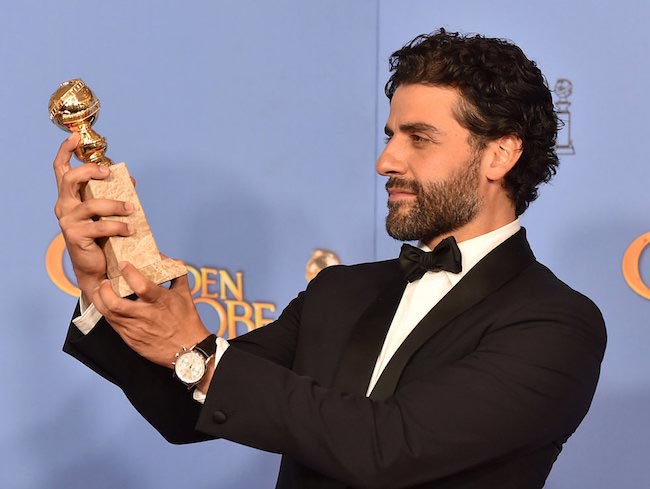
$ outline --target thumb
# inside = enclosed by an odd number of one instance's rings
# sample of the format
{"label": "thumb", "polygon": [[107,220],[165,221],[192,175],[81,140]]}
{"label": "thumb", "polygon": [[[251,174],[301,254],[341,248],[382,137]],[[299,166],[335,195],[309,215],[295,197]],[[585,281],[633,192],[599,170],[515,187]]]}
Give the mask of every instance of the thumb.
{"label": "thumb", "polygon": [[62,142],[53,163],[53,167],[57,183],[57,188],[60,187],[62,179],[64,174],[71,169],[70,159],[73,153],[76,148],[79,141],[79,133],[73,132],[67,139]]}
{"label": "thumb", "polygon": [[147,278],[129,262],[124,261],[117,264],[122,276],[137,296],[146,302],[156,302],[161,296],[164,289],[160,287],[155,283]]}

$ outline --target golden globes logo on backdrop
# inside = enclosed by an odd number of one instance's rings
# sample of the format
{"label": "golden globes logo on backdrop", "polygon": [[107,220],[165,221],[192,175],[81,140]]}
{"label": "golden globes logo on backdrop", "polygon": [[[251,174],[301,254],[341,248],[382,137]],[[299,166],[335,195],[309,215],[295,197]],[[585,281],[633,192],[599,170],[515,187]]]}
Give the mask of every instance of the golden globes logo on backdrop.
{"label": "golden globes logo on backdrop", "polygon": [[[232,339],[238,335],[266,325],[274,320],[268,316],[275,312],[276,307],[274,303],[266,302],[250,301],[245,298],[244,293],[243,272],[237,272],[233,275],[228,270],[211,267],[196,267],[186,264],[194,303],[198,306],[202,304],[207,307],[209,312],[213,312],[216,317],[216,327],[212,324],[205,324],[210,329],[215,331],[217,335]],[[51,242],[46,253],[45,262],[47,273],[51,280],[60,290],[74,297],[79,297],[80,292],[76,285],[69,279],[64,270],[65,244],[62,234],[58,234]],[[199,307],[199,311],[204,311],[204,307]]]}
{"label": "golden globes logo on backdrop", "polygon": [[575,151],[571,135],[571,113],[569,109],[571,103],[568,99],[571,95],[573,91],[573,85],[571,81],[565,78],[561,78],[556,81],[554,91],[558,98],[554,103],[558,119],[561,121],[561,127],[558,132],[556,146],[557,153],[561,155],[574,155]]}
{"label": "golden globes logo on backdrop", "polygon": [[629,246],[625,252],[622,261],[622,272],[625,280],[633,291],[646,299],[650,299],[650,287],[643,282],[640,271],[640,263],[642,254],[646,247],[650,246],[650,231],[636,238]]}

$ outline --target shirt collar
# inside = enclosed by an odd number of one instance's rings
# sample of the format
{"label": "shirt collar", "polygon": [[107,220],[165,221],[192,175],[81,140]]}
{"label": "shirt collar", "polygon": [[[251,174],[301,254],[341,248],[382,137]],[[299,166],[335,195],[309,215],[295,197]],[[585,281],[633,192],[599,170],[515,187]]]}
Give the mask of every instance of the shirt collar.
{"label": "shirt collar", "polygon": [[[494,249],[520,230],[521,226],[519,218],[503,226],[485,234],[457,243],[462,255],[462,272],[455,274],[446,271],[437,273],[445,273],[452,285],[456,285],[478,262]],[[419,247],[426,251],[432,251],[425,245],[420,242]]]}

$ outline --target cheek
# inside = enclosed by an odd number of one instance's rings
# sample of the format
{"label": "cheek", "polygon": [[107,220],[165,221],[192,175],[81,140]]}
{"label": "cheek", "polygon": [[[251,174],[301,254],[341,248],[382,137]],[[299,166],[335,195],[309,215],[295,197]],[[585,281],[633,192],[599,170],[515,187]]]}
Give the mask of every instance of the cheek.
{"label": "cheek", "polygon": [[425,187],[428,184],[434,184],[445,180],[448,176],[448,170],[439,164],[430,162],[427,164],[414,168],[412,173],[413,179]]}

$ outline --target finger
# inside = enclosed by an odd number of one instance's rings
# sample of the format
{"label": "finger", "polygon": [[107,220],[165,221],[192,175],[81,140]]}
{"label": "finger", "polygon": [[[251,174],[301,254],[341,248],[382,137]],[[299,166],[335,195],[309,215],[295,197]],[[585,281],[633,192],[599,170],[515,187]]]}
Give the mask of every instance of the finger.
{"label": "finger", "polygon": [[99,292],[99,290],[103,284],[106,280],[96,287],[92,293],[91,300],[95,307],[99,313],[106,317],[109,312],[108,308],[105,304]]}
{"label": "finger", "polygon": [[105,179],[110,175],[110,171],[107,167],[101,166],[91,163],[85,163],[73,169],[67,170],[62,176],[59,188],[59,198],[74,198],[80,201],[79,192],[80,186],[92,179]]}
{"label": "finger", "polygon": [[72,222],[82,221],[99,217],[127,216],[133,213],[134,207],[130,202],[106,199],[90,199],[79,203],[77,200],[76,205],[70,205],[62,217]]}
{"label": "finger", "polygon": [[152,303],[157,301],[164,292],[164,289],[145,277],[145,276],[130,263],[126,262],[120,262],[118,266],[124,279],[139,298],[146,302]]}
{"label": "finger", "polygon": [[81,222],[71,222],[66,218],[60,219],[60,225],[68,244],[77,243],[85,243],[88,239],[93,240],[100,238],[106,238],[114,236],[122,236],[124,237],[133,235],[133,226],[129,223],[107,219],[102,219],[97,221],[89,220]]}
{"label": "finger", "polygon": [[138,307],[137,302],[125,299],[117,295],[113,289],[111,282],[107,279],[102,282],[93,296],[93,302],[100,313],[110,320],[118,316],[122,318],[133,318],[137,316]]}
{"label": "finger", "polygon": [[[117,318],[114,313],[104,302],[103,297],[107,297],[111,294],[107,291],[100,293],[100,289],[106,285],[102,284],[95,291],[92,297],[92,302],[99,313],[100,313],[106,318],[113,329],[131,348],[132,346],[132,342],[128,330],[127,324],[124,320],[124,317]],[[112,289],[109,281],[104,281],[108,283],[108,288]]]}
{"label": "finger", "polygon": [[56,202],[54,210],[56,215],[59,219],[81,202],[80,190],[82,185],[92,179],[104,179],[110,175],[110,171],[104,167],[88,163],[67,171],[63,175],[58,190],[58,198]]}
{"label": "finger", "polygon": [[57,182],[57,186],[59,188],[64,174],[71,169],[70,161],[71,157],[79,142],[79,133],[73,132],[67,139],[63,141],[54,160],[53,165],[55,175]]}

